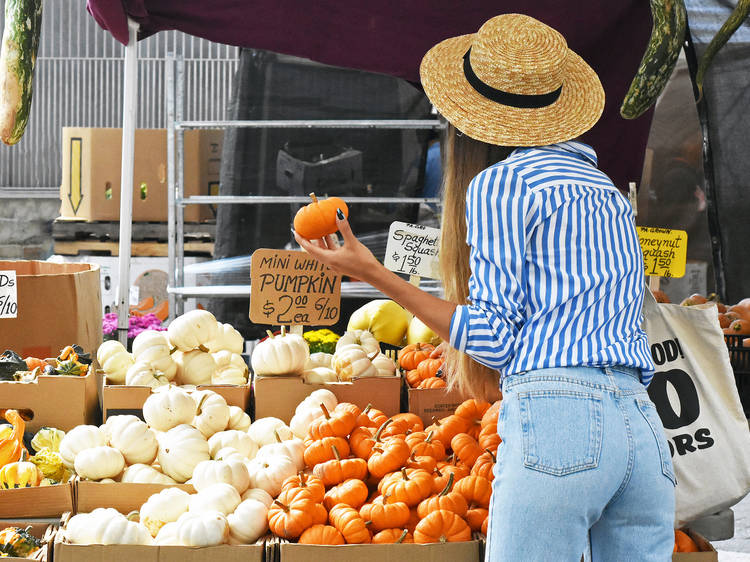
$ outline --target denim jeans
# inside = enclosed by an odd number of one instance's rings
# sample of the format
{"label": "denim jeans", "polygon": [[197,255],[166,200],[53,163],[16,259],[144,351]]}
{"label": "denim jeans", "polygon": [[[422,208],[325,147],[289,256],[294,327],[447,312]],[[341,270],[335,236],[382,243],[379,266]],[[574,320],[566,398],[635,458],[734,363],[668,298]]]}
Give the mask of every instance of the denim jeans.
{"label": "denim jeans", "polygon": [[538,370],[507,377],[503,384],[503,400],[498,421],[498,431],[502,441],[498,450],[490,512],[486,562],[564,561],[577,562],[589,550],[593,562],[651,561],[666,562],[671,559],[674,542],[674,475],[670,453],[659,416],[638,377],[638,370],[624,367],[570,367]]}

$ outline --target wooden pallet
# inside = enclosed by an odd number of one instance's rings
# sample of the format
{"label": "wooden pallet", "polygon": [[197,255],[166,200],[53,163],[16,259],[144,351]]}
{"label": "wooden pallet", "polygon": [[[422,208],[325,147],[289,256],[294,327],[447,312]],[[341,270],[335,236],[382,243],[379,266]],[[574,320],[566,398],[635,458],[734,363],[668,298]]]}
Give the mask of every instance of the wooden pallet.
{"label": "wooden pallet", "polygon": [[[115,241],[75,240],[54,240],[54,253],[61,255],[106,255],[115,256],[119,255],[119,243]],[[144,242],[132,241],[131,246],[131,255],[137,257],[143,257],[147,256],[158,257],[168,256],[168,247],[167,243],[154,241]],[[184,251],[186,255],[213,255],[214,247],[214,242],[188,242],[184,243]]]}
{"label": "wooden pallet", "polygon": [[[65,220],[57,219],[52,226],[52,235],[55,240],[77,241],[81,240],[98,241],[119,241],[119,222],[92,222]],[[168,223],[137,222],[132,224],[132,232],[131,236],[133,241],[153,241],[166,242],[168,238]],[[185,223],[184,228],[185,242],[210,242],[214,240],[216,227],[215,223]]]}

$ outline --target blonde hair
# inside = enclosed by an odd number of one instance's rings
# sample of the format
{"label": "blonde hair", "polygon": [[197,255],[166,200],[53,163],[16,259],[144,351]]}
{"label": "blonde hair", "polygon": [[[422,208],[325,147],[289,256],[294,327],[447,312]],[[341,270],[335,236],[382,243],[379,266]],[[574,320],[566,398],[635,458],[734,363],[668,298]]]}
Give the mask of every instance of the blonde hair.
{"label": "blonde hair", "polygon": [[[442,205],[440,254],[440,268],[446,299],[460,305],[469,303],[470,248],[466,243],[466,190],[472,178],[490,165],[505,159],[513,149],[480,142],[460,133],[453,126],[448,125],[441,140],[442,160]],[[445,373],[449,388],[456,388],[465,395],[480,398],[492,395],[497,392],[499,381],[499,372],[479,364],[466,354],[448,346],[444,355],[446,362]]]}

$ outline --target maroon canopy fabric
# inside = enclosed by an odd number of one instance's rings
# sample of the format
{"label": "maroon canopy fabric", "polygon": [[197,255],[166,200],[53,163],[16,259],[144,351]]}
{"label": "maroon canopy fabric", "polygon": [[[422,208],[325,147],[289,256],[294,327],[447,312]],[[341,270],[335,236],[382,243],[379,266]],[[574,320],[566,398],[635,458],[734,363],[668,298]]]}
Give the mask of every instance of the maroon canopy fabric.
{"label": "maroon canopy fabric", "polygon": [[87,0],[88,9],[99,24],[121,42],[127,43],[127,16],[141,24],[140,39],[162,30],[175,29],[220,43],[263,49],[312,59],[327,64],[389,74],[418,83],[419,63],[424,53],[434,44],[448,37],[475,32],[485,20],[500,13],[521,11],[558,29],[577,52],[598,72],[605,89],[607,101],[602,119],[584,138],[598,151],[601,169],[610,175],[620,189],[627,190],[627,181],[639,181],[652,113],[633,121],[624,120],[619,114],[619,107],[647,44],[651,28],[650,5],[642,0],[622,0],[618,2],[541,0],[526,2],[503,0],[475,0],[469,3],[450,0],[390,0],[366,2],[275,0]]}

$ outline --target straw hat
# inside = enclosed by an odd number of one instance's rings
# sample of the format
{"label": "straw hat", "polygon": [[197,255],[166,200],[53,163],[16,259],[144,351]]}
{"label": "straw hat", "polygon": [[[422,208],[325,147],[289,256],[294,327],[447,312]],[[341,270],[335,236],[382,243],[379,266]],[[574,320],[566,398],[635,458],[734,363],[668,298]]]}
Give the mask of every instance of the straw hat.
{"label": "straw hat", "polygon": [[601,116],[605,100],[604,91],[594,70],[578,55],[568,48],[565,39],[559,32],[531,17],[519,14],[503,14],[486,21],[477,33],[447,39],[434,46],[423,58],[420,69],[422,84],[427,95],[439,112],[460,131],[473,138],[491,144],[506,146],[539,146],[572,139],[591,128]]}

